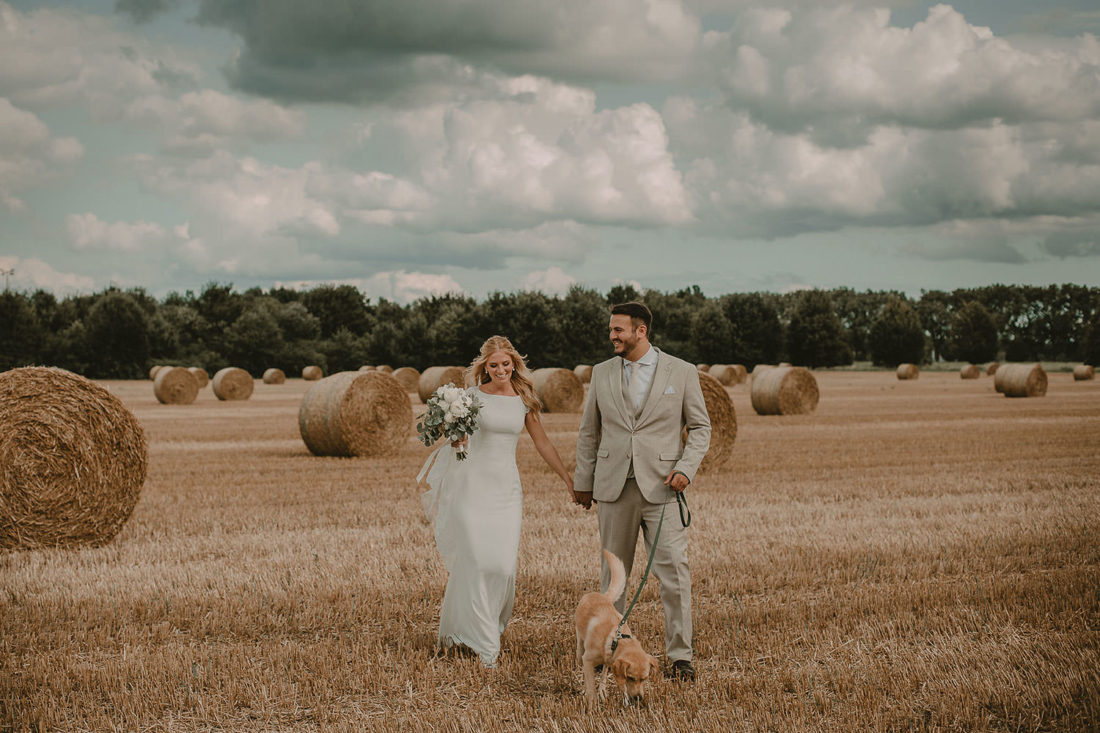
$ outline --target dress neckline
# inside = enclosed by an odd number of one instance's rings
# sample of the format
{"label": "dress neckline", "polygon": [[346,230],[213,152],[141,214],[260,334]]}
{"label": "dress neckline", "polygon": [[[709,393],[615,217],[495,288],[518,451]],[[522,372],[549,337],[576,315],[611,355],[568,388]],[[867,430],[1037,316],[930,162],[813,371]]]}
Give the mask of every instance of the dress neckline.
{"label": "dress neckline", "polygon": [[516,398],[520,397],[518,394],[512,395],[494,394],[496,393],[485,392],[480,386],[476,388],[480,394],[485,395],[499,397],[511,398],[515,397]]}

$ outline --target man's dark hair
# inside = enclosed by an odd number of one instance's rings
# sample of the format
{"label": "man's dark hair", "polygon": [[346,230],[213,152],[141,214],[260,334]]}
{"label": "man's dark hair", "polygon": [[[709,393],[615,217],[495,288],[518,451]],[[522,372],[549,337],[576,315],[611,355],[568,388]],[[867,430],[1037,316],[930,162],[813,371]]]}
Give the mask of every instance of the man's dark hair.
{"label": "man's dark hair", "polygon": [[630,317],[635,330],[642,324],[646,325],[647,334],[651,331],[653,316],[651,311],[644,303],[634,301],[613,305],[611,311],[611,315],[626,315]]}

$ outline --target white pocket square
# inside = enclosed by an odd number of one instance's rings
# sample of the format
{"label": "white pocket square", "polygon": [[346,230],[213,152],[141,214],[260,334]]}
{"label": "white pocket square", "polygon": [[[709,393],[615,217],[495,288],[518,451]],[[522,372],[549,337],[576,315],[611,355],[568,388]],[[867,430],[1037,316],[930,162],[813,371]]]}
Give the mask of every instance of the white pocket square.
{"label": "white pocket square", "polygon": [[672,386],[668,386],[670,387],[667,387],[663,394],[668,395],[672,394],[676,394],[676,390]]}

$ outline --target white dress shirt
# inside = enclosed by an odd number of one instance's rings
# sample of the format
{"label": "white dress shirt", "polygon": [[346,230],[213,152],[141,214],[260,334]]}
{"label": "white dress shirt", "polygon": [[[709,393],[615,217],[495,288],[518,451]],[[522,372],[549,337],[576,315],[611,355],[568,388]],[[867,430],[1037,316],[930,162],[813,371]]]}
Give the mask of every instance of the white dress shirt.
{"label": "white dress shirt", "polygon": [[[651,345],[648,351],[636,361],[631,361],[624,358],[624,381],[628,386],[628,393],[636,396],[637,404],[632,406],[636,412],[640,409],[656,370],[658,359],[658,350]],[[637,385],[633,382],[638,379]]]}

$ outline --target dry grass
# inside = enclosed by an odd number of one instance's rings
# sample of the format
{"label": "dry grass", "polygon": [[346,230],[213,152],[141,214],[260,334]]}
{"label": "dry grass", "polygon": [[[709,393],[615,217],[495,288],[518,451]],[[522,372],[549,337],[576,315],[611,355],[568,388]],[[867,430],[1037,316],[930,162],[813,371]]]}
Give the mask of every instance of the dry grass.
{"label": "dry grass", "polygon": [[[0,723],[21,730],[371,730],[510,731],[821,730],[1090,730],[1100,721],[1100,450],[1100,383],[1053,379],[1043,400],[1005,400],[986,382],[960,381],[956,373],[929,373],[902,385],[892,373],[817,373],[822,398],[815,414],[764,418],[752,411],[746,390],[730,389],[740,424],[734,455],[722,471],[699,479],[690,491],[698,682],[688,687],[658,680],[646,707],[626,710],[610,699],[589,716],[584,711],[569,619],[579,595],[597,586],[597,518],[571,505],[525,437],[518,455],[526,493],[517,600],[498,671],[483,671],[475,660],[434,657],[433,642],[445,577],[411,479],[427,451],[410,437],[403,456],[393,459],[314,458],[297,436],[297,410],[307,384],[295,379],[280,387],[258,384],[250,402],[218,402],[210,392],[171,410],[159,408],[145,382],[109,382],[142,423],[150,442],[150,478],[130,521],[113,543],[103,548],[10,552],[0,556]],[[651,652],[663,649],[656,588],[647,587],[630,623]],[[579,415],[550,413],[542,418],[560,452],[571,462]]]}

